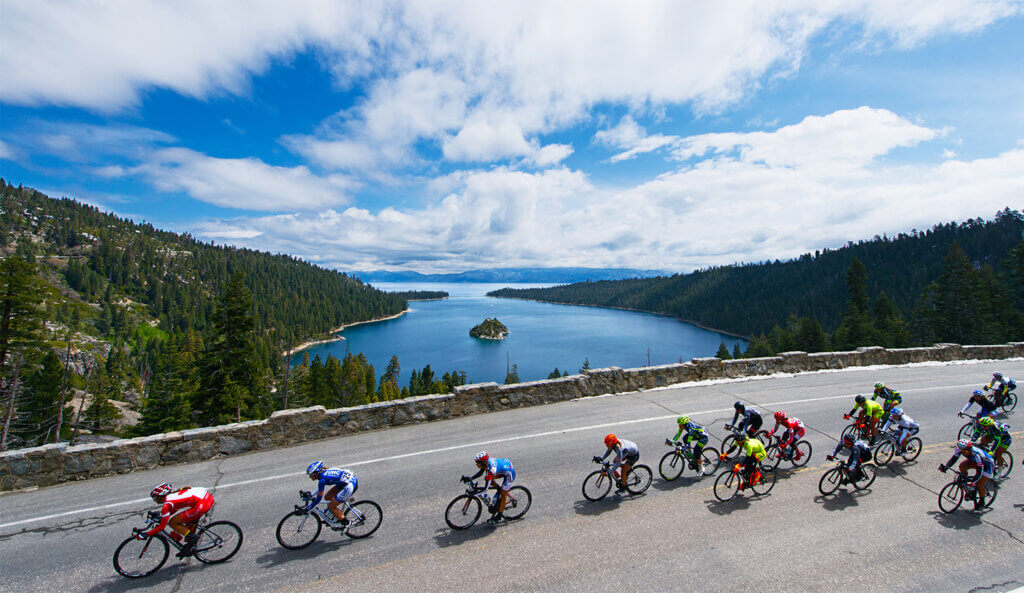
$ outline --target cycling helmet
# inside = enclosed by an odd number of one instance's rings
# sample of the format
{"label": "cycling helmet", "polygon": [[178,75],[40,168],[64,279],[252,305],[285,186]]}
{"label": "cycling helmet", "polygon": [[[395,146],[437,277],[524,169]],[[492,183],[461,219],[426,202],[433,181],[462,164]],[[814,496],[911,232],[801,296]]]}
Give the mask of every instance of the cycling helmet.
{"label": "cycling helmet", "polygon": [[608,434],[604,439],[605,445],[609,448],[613,447],[619,442],[617,436],[614,434]]}
{"label": "cycling helmet", "polygon": [[1007,383],[1008,388],[1011,390],[1016,389],[1017,385],[1015,381],[1011,379]]}
{"label": "cycling helmet", "polygon": [[984,396],[984,394],[982,390],[974,390],[973,393],[974,396]]}
{"label": "cycling helmet", "polygon": [[853,434],[847,434],[843,436],[842,440],[844,447],[852,447],[856,440]]}
{"label": "cycling helmet", "polygon": [[734,408],[738,411],[742,412],[746,409],[744,404],[740,401],[736,401],[734,404]]}
{"label": "cycling helmet", "polygon": [[969,439],[960,439],[957,443],[956,448],[958,452],[964,451],[964,450],[968,449],[974,445]]}
{"label": "cycling helmet", "polygon": [[151,492],[151,497],[156,500],[165,496],[170,493],[173,489],[170,483],[164,482],[154,488]]}
{"label": "cycling helmet", "polygon": [[995,372],[993,372],[993,377],[997,379],[1001,379],[1003,376],[1001,372],[997,371]]}
{"label": "cycling helmet", "polygon": [[309,477],[323,470],[323,462],[319,460],[315,461],[308,466],[306,472]]}
{"label": "cycling helmet", "polygon": [[865,403],[866,399],[864,395],[857,395],[855,398],[856,403],[861,404]]}
{"label": "cycling helmet", "polygon": [[980,418],[979,423],[982,427],[989,428],[995,425],[995,421],[990,417],[986,417]]}
{"label": "cycling helmet", "polygon": [[902,409],[898,407],[895,407],[890,410],[890,415],[896,417],[900,417],[904,414],[903,413]]}
{"label": "cycling helmet", "polygon": [[885,387],[884,383],[880,382],[877,382],[874,384],[874,388],[876,391],[884,389]]}
{"label": "cycling helmet", "polygon": [[678,425],[682,426],[688,424],[690,420],[688,416],[685,415],[677,417],[677,421]]}
{"label": "cycling helmet", "polygon": [[488,453],[484,451],[480,451],[475,457],[475,463],[480,464],[487,463],[489,459]]}
{"label": "cycling helmet", "polygon": [[739,432],[741,433],[736,434],[735,439],[736,443],[739,444],[747,440],[748,439],[748,435],[744,432]]}
{"label": "cycling helmet", "polygon": [[787,415],[783,412],[781,411],[777,411],[774,413],[774,417],[777,422],[783,422],[787,419]]}

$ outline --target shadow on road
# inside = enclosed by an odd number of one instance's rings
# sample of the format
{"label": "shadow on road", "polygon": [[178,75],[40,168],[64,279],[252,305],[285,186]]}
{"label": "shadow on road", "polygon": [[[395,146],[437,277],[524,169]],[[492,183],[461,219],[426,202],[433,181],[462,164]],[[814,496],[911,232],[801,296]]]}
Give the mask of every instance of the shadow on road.
{"label": "shadow on road", "polygon": [[279,546],[275,546],[256,558],[257,564],[266,567],[274,567],[287,562],[300,559],[314,558],[323,554],[333,552],[353,544],[355,540],[345,537],[341,539],[325,539],[331,535],[326,533],[307,547],[299,550],[289,550]]}
{"label": "shadow on road", "polygon": [[1021,510],[1024,511],[1024,504],[1014,504],[1013,507]]}
{"label": "shadow on road", "polygon": [[714,499],[709,499],[705,501],[708,510],[714,514],[721,516],[728,515],[735,511],[748,509],[750,506],[751,499],[745,496],[739,495],[730,500],[725,502]]}
{"label": "shadow on road", "polygon": [[928,514],[932,516],[939,525],[946,528],[957,530],[966,530],[982,524],[981,518],[978,514],[968,511],[962,512],[956,511],[950,514],[945,514],[939,511],[929,511]]}
{"label": "shadow on road", "polygon": [[878,477],[885,478],[905,477],[908,473],[907,468],[913,468],[919,464],[917,460],[909,462],[897,462],[895,459],[885,466],[879,466],[877,474]]}
{"label": "shadow on road", "polygon": [[814,497],[815,502],[821,504],[822,508],[828,511],[840,511],[850,507],[858,506],[858,498],[870,493],[870,488],[863,490],[848,490],[841,488],[835,493],[827,496],[819,495]]}
{"label": "shadow on road", "polygon": [[653,482],[651,487],[660,491],[671,491],[681,487],[686,487],[700,482],[701,480],[691,476],[692,477],[681,477],[671,481],[660,479]]}
{"label": "shadow on road", "polygon": [[440,528],[436,530],[433,538],[437,546],[441,548],[460,545],[463,543],[486,537],[490,535],[497,530],[509,525],[509,522],[503,521],[495,525],[489,525],[484,521],[464,530],[455,530],[448,528]]}
{"label": "shadow on road", "polygon": [[115,574],[103,582],[97,584],[88,589],[88,593],[123,593],[137,589],[141,586],[149,586],[156,585],[177,580],[189,566],[181,562],[173,564],[169,562],[155,573],[141,579],[131,579]]}
{"label": "shadow on road", "polygon": [[619,507],[625,498],[621,495],[613,494],[597,501],[579,500],[574,503],[573,508],[577,514],[582,515],[596,516]]}

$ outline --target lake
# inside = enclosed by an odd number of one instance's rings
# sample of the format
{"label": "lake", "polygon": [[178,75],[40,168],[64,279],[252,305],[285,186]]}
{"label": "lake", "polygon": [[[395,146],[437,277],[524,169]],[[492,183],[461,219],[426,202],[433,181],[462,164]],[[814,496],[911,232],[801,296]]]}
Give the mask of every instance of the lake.
{"label": "lake", "polygon": [[[516,364],[521,381],[544,379],[556,367],[571,374],[577,373],[587,358],[592,368],[615,366],[626,368],[687,361],[692,357],[714,356],[723,339],[730,350],[738,341],[744,349],[747,341],[658,315],[611,309],[487,297],[486,292],[509,286],[519,288],[545,286],[549,284],[429,283],[373,283],[384,291],[417,290],[447,291],[451,297],[443,300],[410,302],[410,311],[395,319],[352,326],[342,332],[343,340],[317,345],[306,350],[312,358],[318,354],[324,360],[329,353],[341,359],[348,351],[365,354],[380,376],[392,355],[397,355],[401,366],[400,385],[407,385],[410,372],[429,364],[437,376],[452,370],[466,371],[469,382],[504,381],[507,365]],[[469,337],[469,329],[490,317],[496,317],[509,328],[509,336],[500,342]],[[301,351],[292,357],[293,365],[302,360]]]}

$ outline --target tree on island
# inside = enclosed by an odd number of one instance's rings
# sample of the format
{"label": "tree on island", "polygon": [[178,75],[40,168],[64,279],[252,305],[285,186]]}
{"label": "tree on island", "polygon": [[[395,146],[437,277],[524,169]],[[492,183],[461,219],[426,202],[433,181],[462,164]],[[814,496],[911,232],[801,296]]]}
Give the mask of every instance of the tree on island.
{"label": "tree on island", "polygon": [[472,328],[469,333],[471,337],[490,339],[503,339],[508,335],[509,331],[507,327],[495,318],[487,318],[484,322]]}

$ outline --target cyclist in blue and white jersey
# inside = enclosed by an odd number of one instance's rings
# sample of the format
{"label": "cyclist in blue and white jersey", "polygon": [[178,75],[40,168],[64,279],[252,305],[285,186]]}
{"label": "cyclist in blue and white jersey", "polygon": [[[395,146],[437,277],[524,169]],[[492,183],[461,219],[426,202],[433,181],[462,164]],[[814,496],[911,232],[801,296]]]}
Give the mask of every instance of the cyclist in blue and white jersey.
{"label": "cyclist in blue and white jersey", "polygon": [[939,466],[939,470],[944,473],[956,460],[961,454],[965,459],[959,466],[961,472],[965,474],[972,468],[977,470],[976,474],[968,479],[968,486],[976,487],[978,496],[975,501],[975,510],[980,509],[985,497],[986,491],[985,484],[986,480],[994,476],[995,464],[993,457],[984,449],[975,445],[969,439],[960,439],[957,444],[953,455],[946,464]]}
{"label": "cyclist in blue and white jersey", "polygon": [[[480,452],[474,458],[479,471],[471,476],[462,476],[463,481],[472,481],[484,474],[484,489],[492,487],[498,490],[498,499],[496,505],[491,505],[489,510],[493,515],[487,520],[491,525],[503,519],[502,513],[507,503],[508,493],[516,477],[516,473],[510,460],[506,458],[490,458],[488,452]],[[502,482],[499,486],[495,480],[502,477]]]}
{"label": "cyclist in blue and white jersey", "polygon": [[886,432],[891,424],[902,430],[899,437],[900,453],[905,449],[906,443],[909,437],[918,433],[920,429],[919,424],[910,417],[904,414],[900,407],[893,407],[890,411],[889,417],[883,427],[881,432]]}
{"label": "cyclist in blue and white jersey", "polygon": [[340,527],[349,524],[341,505],[354,494],[358,486],[357,480],[353,472],[347,469],[335,468],[324,469],[323,461],[315,461],[308,466],[307,474],[311,480],[318,481],[317,493],[308,505],[306,511],[311,510],[322,500],[326,486],[331,486],[327,494],[328,506],[332,514],[338,520]]}
{"label": "cyclist in blue and white jersey", "polygon": [[620,481],[616,492],[623,492],[627,490],[625,485],[629,472],[639,459],[639,453],[637,445],[631,441],[619,438],[614,434],[607,434],[603,442],[607,448],[603,456],[594,456],[594,461],[600,463],[614,452],[615,456],[612,467],[612,473]]}

